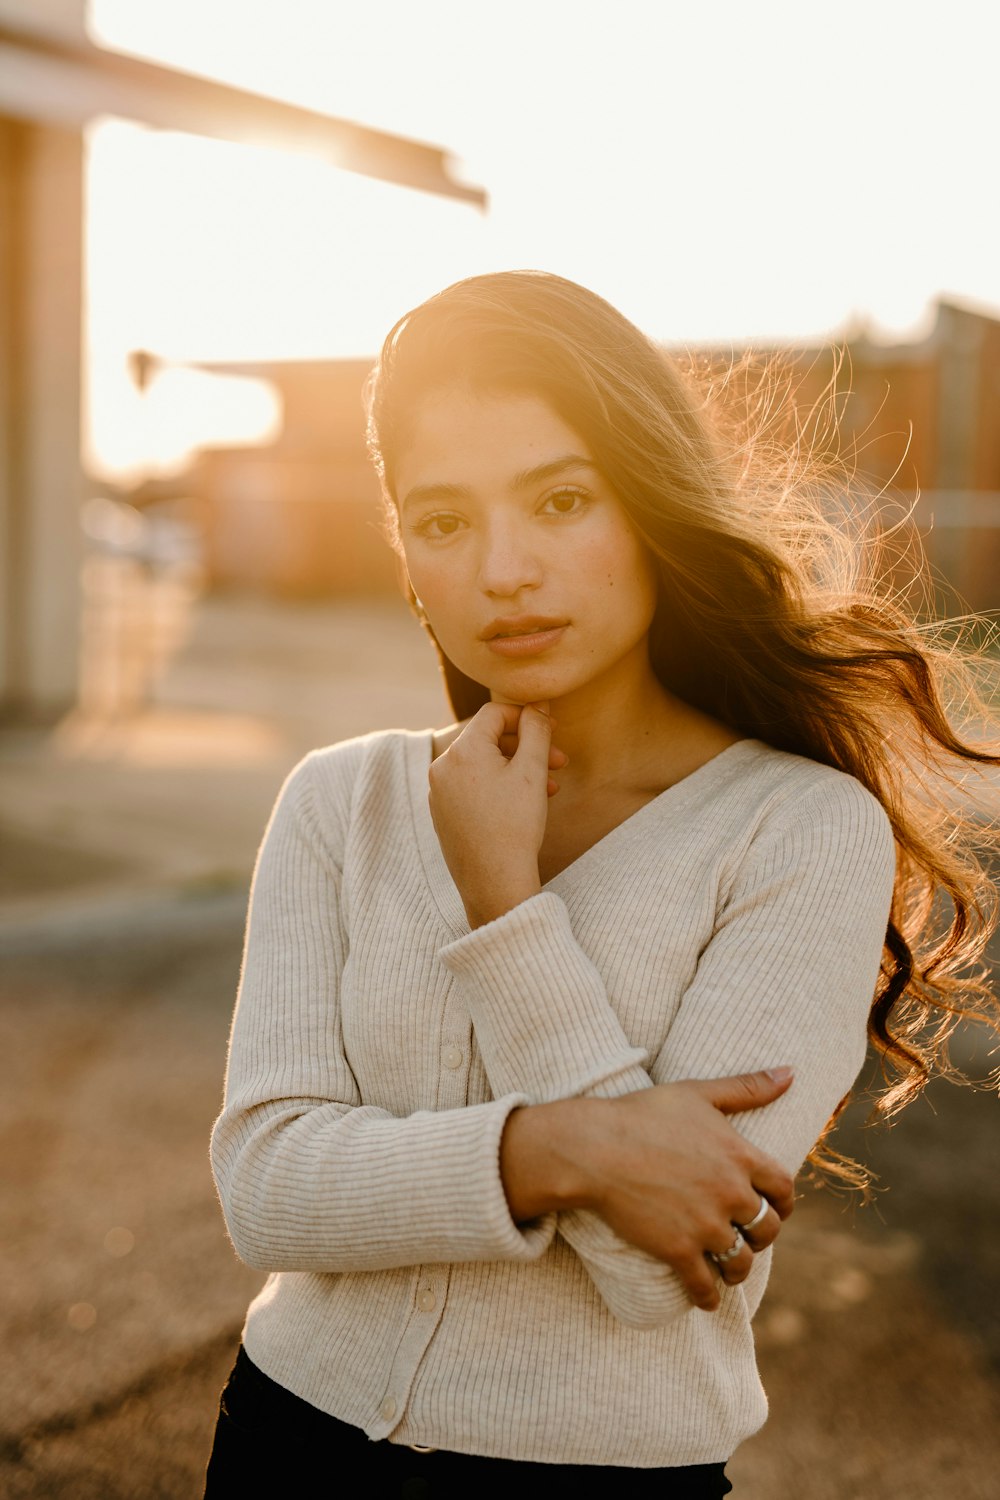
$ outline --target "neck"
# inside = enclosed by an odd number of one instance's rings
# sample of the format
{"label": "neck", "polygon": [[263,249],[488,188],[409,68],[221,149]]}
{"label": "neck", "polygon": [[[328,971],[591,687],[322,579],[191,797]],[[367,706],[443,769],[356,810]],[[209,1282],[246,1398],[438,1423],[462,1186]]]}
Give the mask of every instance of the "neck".
{"label": "neck", "polygon": [[692,740],[705,737],[706,730],[729,733],[668,693],[658,681],[643,651],[628,663],[618,663],[613,677],[594,679],[573,692],[551,701],[550,710],[556,722],[553,742],[569,756],[569,766],[557,774],[560,785],[583,792],[589,789],[653,780],[670,773],[670,764],[676,752],[682,759],[689,754]]}

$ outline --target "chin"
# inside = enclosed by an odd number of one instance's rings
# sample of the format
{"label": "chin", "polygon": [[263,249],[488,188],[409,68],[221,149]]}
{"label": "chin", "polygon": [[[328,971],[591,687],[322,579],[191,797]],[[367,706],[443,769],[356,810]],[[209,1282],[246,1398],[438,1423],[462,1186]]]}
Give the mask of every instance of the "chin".
{"label": "chin", "polygon": [[493,700],[520,705],[541,701],[549,701],[562,697],[584,685],[588,675],[568,662],[559,663],[551,659],[525,659],[519,662],[505,662],[485,653],[473,655],[464,653],[449,654],[449,658],[460,671],[486,689]]}
{"label": "chin", "polygon": [[542,701],[552,701],[564,696],[573,687],[564,678],[539,674],[531,676],[525,674],[519,679],[513,675],[503,681],[495,679],[487,684],[492,700],[522,705]]}

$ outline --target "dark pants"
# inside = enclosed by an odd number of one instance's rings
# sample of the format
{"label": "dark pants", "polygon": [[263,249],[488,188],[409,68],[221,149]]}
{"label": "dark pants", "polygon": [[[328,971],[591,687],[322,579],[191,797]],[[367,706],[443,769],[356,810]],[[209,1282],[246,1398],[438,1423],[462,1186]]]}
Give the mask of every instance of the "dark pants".
{"label": "dark pants", "polygon": [[508,1493],[520,1500],[552,1500],[553,1495],[634,1497],[655,1496],[660,1500],[717,1500],[731,1491],[722,1463],[657,1469],[580,1465],[556,1465],[472,1456],[443,1450],[423,1454],[387,1441],[371,1442],[362,1431],[318,1410],[269,1378],[252,1363],[241,1347],[220,1402],[220,1411],[207,1472],[205,1500],[299,1499],[314,1496],[333,1500],[466,1500]]}

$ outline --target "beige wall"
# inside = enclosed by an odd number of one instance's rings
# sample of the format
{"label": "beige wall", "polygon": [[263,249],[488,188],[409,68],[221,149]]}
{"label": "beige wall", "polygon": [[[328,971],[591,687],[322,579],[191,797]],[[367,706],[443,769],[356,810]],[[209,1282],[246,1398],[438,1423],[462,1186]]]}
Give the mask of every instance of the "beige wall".
{"label": "beige wall", "polygon": [[283,425],[280,438],[267,448],[218,450],[204,454],[191,477],[191,487],[204,502],[207,576],[212,587],[245,587],[290,597],[399,592],[397,560],[383,536],[379,485],[366,453],[362,390],[371,360],[281,362],[228,368],[268,379],[282,395]]}
{"label": "beige wall", "polygon": [[0,119],[0,364],[0,410],[3,427],[0,472],[0,707],[4,712],[50,716],[74,701],[77,693],[81,546],[80,401],[81,378],[83,147],[79,133]]}

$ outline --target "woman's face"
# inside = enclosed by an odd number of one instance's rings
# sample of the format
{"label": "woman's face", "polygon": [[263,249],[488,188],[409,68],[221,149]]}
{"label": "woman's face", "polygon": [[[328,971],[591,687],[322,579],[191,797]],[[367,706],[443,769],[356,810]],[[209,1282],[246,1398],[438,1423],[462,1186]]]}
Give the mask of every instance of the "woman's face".
{"label": "woman's face", "polygon": [[396,483],[401,536],[410,580],[444,653],[468,676],[489,688],[494,699],[516,703],[555,699],[623,672],[648,672],[646,640],[657,600],[654,565],[613,492],[597,470],[586,442],[539,397],[521,393],[483,393],[457,386],[430,393],[416,413],[397,465]]}

